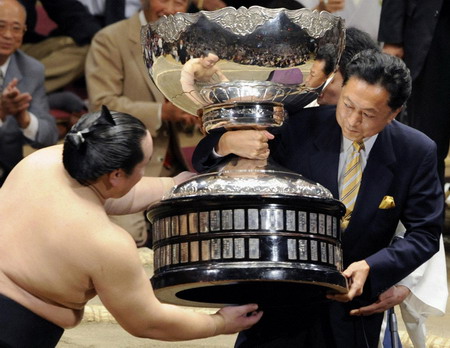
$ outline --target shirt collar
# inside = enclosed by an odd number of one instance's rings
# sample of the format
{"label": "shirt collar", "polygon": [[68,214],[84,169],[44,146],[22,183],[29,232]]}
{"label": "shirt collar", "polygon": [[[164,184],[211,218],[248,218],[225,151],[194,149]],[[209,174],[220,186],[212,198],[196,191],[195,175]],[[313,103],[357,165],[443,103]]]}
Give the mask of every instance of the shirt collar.
{"label": "shirt collar", "polygon": [[0,70],[2,71],[4,77],[5,77],[7,69],[8,69],[11,58],[11,57],[10,55],[7,59],[7,60],[4,64],[0,66]]}
{"label": "shirt collar", "polygon": [[148,23],[146,19],[143,11],[141,9],[139,12],[139,19],[142,27],[143,26],[148,24]]}
{"label": "shirt collar", "polygon": [[[366,138],[363,139],[364,145],[364,150],[363,150],[366,154],[367,155],[369,154],[378,136],[378,134],[377,134],[370,137]],[[353,140],[350,140],[343,136],[342,137],[341,149],[343,152],[352,151],[349,149],[352,149]]]}

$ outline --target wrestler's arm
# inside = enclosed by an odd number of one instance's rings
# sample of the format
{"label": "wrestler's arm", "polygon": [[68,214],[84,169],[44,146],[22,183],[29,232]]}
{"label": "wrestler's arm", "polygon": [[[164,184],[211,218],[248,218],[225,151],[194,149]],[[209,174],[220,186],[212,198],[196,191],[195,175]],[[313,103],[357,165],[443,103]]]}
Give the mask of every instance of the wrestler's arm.
{"label": "wrestler's arm", "polygon": [[196,89],[194,85],[195,81],[194,69],[193,64],[188,61],[183,67],[181,71],[180,80],[183,92],[188,93]]}
{"label": "wrestler's arm", "polygon": [[193,62],[188,61],[184,66],[181,72],[180,81],[182,87],[182,91],[186,94],[186,96],[190,99],[196,104],[204,104],[203,100],[198,93],[195,87],[195,74],[196,70]]}
{"label": "wrestler's arm", "polygon": [[116,199],[108,199],[105,204],[105,210],[108,215],[120,215],[134,213],[143,211],[152,203],[161,199],[165,193],[169,191],[174,185],[177,185],[185,181],[196,174],[189,172],[183,172],[173,178],[169,177],[143,177],[127,194],[120,198]]}
{"label": "wrestler's arm", "polygon": [[91,270],[91,278],[98,295],[104,305],[122,327],[132,335],[168,341],[185,340],[208,337],[220,334],[228,334],[249,328],[260,319],[262,313],[256,313],[257,305],[249,305],[225,308],[212,315],[187,311],[174,306],[160,303],[155,296],[147,276],[141,265],[133,240],[116,226],[111,226],[106,241],[103,235],[92,242],[98,244],[96,251],[97,259]]}
{"label": "wrestler's arm", "polygon": [[225,82],[229,81],[229,80],[222,72],[220,68],[216,67],[216,73],[218,76],[220,80],[220,81]]}

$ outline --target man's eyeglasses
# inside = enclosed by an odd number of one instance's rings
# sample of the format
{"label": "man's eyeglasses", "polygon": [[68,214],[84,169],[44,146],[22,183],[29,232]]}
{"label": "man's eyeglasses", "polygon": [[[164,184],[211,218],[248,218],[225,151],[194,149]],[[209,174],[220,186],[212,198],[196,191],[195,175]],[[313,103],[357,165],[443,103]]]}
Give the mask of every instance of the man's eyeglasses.
{"label": "man's eyeglasses", "polygon": [[5,34],[8,30],[9,29],[11,33],[11,35],[15,36],[19,36],[23,35],[26,30],[26,27],[19,24],[13,23],[14,24],[9,24],[5,22],[0,22],[0,35],[1,35]]}

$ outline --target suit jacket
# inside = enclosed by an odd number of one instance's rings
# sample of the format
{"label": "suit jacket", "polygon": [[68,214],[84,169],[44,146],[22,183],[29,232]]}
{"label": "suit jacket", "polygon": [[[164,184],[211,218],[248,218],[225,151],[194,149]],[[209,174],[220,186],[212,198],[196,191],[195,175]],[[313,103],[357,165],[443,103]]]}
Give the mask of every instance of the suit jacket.
{"label": "suit jacket", "polygon": [[140,119],[147,127],[152,135],[154,150],[146,175],[155,176],[160,176],[163,163],[170,141],[174,142],[175,159],[181,162],[186,168],[178,143],[176,132],[171,125],[161,121],[158,116],[165,98],[157,88],[150,77],[144,61],[140,39],[141,24],[138,13],[127,19],[106,27],[96,34],[91,44],[86,61],[86,79],[91,110],[99,110],[103,104],[112,110],[128,113]]}
{"label": "suit jacket", "polygon": [[[54,34],[58,35],[69,36],[79,45],[84,45],[89,43],[96,32],[102,28],[98,22],[81,3],[76,0],[39,0],[49,17],[59,26]],[[25,7],[27,14],[26,24],[27,30],[24,36],[24,43],[33,43],[41,41],[46,38],[35,31],[37,21],[36,0],[19,0]]]}
{"label": "suit jacket", "polygon": [[[362,295],[348,304],[332,303],[332,327],[338,346],[349,347],[352,336],[351,331],[354,324],[347,314],[350,308],[355,308],[372,303],[379,294],[405,277],[439,250],[439,237],[442,229],[443,213],[443,197],[437,173],[436,145],[423,134],[394,120],[378,136],[368,158],[352,217],[342,239],[344,268],[356,261],[366,260],[370,267],[370,272]],[[306,108],[295,114],[279,129],[274,141],[270,141],[271,157],[281,165],[327,187],[335,198],[339,198],[338,187],[338,170],[342,133],[335,116],[335,107]],[[209,135],[199,143],[193,157],[193,163],[197,170],[202,170],[218,162],[211,155],[211,150],[220,137],[221,133]],[[372,332],[373,340],[377,341],[382,318],[372,321],[368,317],[365,327],[366,335]],[[400,220],[406,227],[405,238],[389,245]],[[378,209],[384,196],[394,197],[395,209]],[[352,318],[356,321],[361,318]]]}
{"label": "suit jacket", "polygon": [[405,54],[404,58],[405,62],[411,71],[412,78],[415,79],[419,74],[424,64],[430,48],[440,11],[445,0],[429,0],[425,1],[417,0],[383,0],[380,21],[378,40],[386,43],[399,44],[403,45]]}
{"label": "suit jacket", "polygon": [[50,115],[49,110],[48,102],[44,86],[44,68],[42,64],[33,58],[28,56],[20,51],[16,51],[11,57],[9,65],[4,78],[4,87],[14,78],[18,79],[18,88],[22,93],[27,92],[31,94],[32,98],[29,111],[37,117],[39,126],[35,141],[32,141],[24,136],[14,116],[8,115],[0,128],[0,161],[7,171],[11,170],[23,157],[23,145],[28,144],[35,148],[43,147],[55,144],[58,138],[58,133],[56,127],[55,119]]}

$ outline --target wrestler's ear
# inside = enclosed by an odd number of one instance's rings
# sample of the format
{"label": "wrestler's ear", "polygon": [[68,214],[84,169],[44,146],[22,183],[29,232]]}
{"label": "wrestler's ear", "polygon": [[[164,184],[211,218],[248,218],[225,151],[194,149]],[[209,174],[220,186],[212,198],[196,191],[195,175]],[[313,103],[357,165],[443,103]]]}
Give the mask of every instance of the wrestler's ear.
{"label": "wrestler's ear", "polygon": [[108,174],[108,179],[109,183],[112,187],[116,187],[120,185],[126,177],[125,172],[121,169],[116,169],[114,170]]}

